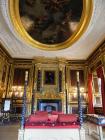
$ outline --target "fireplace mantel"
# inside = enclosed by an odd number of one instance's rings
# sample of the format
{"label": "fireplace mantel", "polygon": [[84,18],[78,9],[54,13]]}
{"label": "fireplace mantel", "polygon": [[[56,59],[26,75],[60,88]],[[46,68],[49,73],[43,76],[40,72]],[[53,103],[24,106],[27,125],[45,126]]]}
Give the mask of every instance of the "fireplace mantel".
{"label": "fireplace mantel", "polygon": [[43,102],[44,104],[44,102],[48,103],[48,106],[51,102],[53,105],[51,106],[54,106],[54,103],[57,103],[59,107],[58,108],[59,111],[64,111],[65,96],[65,94],[63,93],[51,93],[45,92],[47,93],[36,93],[35,96],[35,103],[36,105],[34,106],[37,106],[36,110],[40,110],[39,103],[39,101]]}
{"label": "fireplace mantel", "polygon": [[65,94],[63,93],[52,93],[48,92],[50,93],[47,92],[45,93],[36,93],[35,96],[36,99],[59,99],[63,100],[65,96]]}

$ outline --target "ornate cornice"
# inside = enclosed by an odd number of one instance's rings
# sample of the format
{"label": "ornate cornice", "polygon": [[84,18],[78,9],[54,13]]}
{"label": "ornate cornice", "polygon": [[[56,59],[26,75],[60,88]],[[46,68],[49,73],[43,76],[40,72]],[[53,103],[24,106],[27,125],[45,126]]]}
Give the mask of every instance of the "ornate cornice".
{"label": "ornate cornice", "polygon": [[1,43],[0,44],[0,56],[4,57],[6,59],[11,63],[12,61],[12,59],[10,55],[6,49],[5,49]]}
{"label": "ornate cornice", "polygon": [[105,57],[105,39],[98,47],[94,52],[94,53],[90,55],[91,56],[87,59],[87,63],[89,67],[89,69],[90,67],[92,71],[98,67],[100,65],[102,65],[102,59],[104,55]]}
{"label": "ornate cornice", "polygon": [[102,42],[98,45],[96,50],[89,56],[87,60],[88,62],[93,61],[91,60],[95,58],[98,57],[103,54],[104,56],[105,52],[105,38],[103,42]]}
{"label": "ornate cornice", "polygon": [[34,64],[39,64],[37,63],[44,64],[63,64],[69,66],[78,66],[76,67],[80,66],[85,67],[83,66],[87,66],[91,65],[90,66],[94,65],[94,64],[99,62],[101,59],[101,57],[105,55],[105,40],[100,44],[99,45],[95,51],[89,56],[87,60],[67,60],[67,59],[62,57],[50,58],[42,56],[36,57],[35,57],[32,59],[21,59],[21,58],[19,59],[15,58],[15,59],[11,57],[9,53],[8,54],[7,49],[6,51],[1,43],[0,44],[0,56],[5,58],[7,61],[16,65],[17,63],[17,66],[22,65],[23,65],[23,64],[28,66]]}
{"label": "ornate cornice", "polygon": [[26,68],[30,68],[32,65],[33,64],[31,59],[13,59],[13,63],[15,67]]}
{"label": "ornate cornice", "polygon": [[58,93],[60,94],[52,93],[48,93],[42,94],[36,93],[36,95],[35,95],[37,99],[63,99],[64,98],[64,94]]}

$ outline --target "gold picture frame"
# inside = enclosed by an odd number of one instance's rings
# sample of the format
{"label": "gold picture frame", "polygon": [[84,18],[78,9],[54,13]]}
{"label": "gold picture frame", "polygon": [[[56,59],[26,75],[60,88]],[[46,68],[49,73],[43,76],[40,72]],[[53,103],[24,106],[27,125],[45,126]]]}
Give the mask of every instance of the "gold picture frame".
{"label": "gold picture frame", "polygon": [[56,74],[54,70],[45,70],[44,73],[44,85],[55,85],[56,83]]}
{"label": "gold picture frame", "polygon": [[9,0],[9,8],[10,18],[15,30],[22,39],[24,39],[24,43],[25,42],[36,48],[43,49],[41,50],[53,51],[63,49],[69,47],[81,37],[81,36],[85,31],[87,27],[92,16],[93,2],[93,0],[83,0],[83,6],[82,15],[78,26],[76,30],[72,35],[70,38],[65,41],[61,43],[51,45],[47,44],[44,44],[39,42],[34,39],[28,34],[23,26],[23,25],[20,18],[19,9],[19,0]]}

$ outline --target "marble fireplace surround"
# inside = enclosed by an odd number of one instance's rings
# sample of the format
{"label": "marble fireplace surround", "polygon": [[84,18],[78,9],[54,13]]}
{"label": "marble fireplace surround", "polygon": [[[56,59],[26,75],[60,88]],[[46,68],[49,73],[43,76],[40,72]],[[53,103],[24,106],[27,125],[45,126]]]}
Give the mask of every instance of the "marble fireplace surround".
{"label": "marble fireplace surround", "polygon": [[37,102],[37,110],[50,112],[53,111],[62,111],[62,101],[59,99],[38,99]]}

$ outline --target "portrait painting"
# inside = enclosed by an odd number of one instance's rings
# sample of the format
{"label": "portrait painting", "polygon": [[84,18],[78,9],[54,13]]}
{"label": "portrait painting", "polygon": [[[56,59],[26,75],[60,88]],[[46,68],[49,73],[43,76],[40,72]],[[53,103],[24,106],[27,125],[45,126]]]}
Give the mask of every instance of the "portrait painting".
{"label": "portrait painting", "polygon": [[33,39],[41,43],[51,45],[61,43],[67,41],[73,34],[77,29],[82,15],[83,7],[83,0],[19,0],[19,11],[21,22],[23,26],[26,31],[31,37]]}
{"label": "portrait painting", "polygon": [[50,85],[54,85],[55,83],[55,71],[44,71],[44,84]]}

